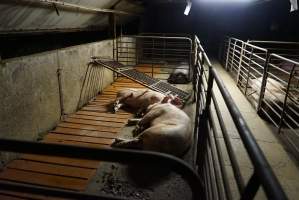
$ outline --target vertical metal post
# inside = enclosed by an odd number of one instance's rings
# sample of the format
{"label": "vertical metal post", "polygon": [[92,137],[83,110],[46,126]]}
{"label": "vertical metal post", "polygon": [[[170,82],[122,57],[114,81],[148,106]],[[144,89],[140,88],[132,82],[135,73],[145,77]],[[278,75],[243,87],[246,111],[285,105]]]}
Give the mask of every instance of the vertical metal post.
{"label": "vertical metal post", "polygon": [[152,44],[152,77],[154,77],[154,55],[155,49],[154,51],[155,45],[154,38],[151,40],[153,41]]}
{"label": "vertical metal post", "polygon": [[226,63],[225,68],[227,71],[228,69],[228,63],[230,51],[231,39],[230,37],[229,39],[227,51]]}
{"label": "vertical metal post", "polygon": [[239,83],[240,75],[242,63],[243,57],[244,47],[244,43],[242,40],[241,52],[240,53],[240,57],[238,69],[237,78],[237,86]]}
{"label": "vertical metal post", "polygon": [[62,69],[60,65],[59,54],[59,50],[57,50],[56,53],[57,65],[58,69],[57,70],[58,86],[59,97],[60,105],[60,119],[62,120],[65,114],[64,109],[64,100],[63,96],[62,81],[62,77],[61,79],[62,72],[61,74]]}
{"label": "vertical metal post", "polygon": [[241,200],[250,200],[254,198],[259,188],[261,183],[258,176],[256,172],[254,172],[254,173],[251,177],[246,187],[242,193],[241,196]]}
{"label": "vertical metal post", "polygon": [[245,88],[245,93],[244,91],[245,95],[247,94],[248,84],[250,78],[251,64],[252,57],[253,51],[253,47],[251,47],[250,58],[249,57],[248,67],[247,76]]}
{"label": "vertical metal post", "polygon": [[[194,97],[194,102],[196,102],[196,108],[194,130],[194,140],[193,165],[195,167],[197,166],[198,152],[198,137],[199,131],[198,132],[199,123],[200,109],[200,105],[201,97],[200,99],[201,94],[201,90],[202,78],[203,71],[201,71],[203,67],[200,66],[200,63],[198,59],[195,64],[195,68],[193,76]],[[195,48],[196,50],[193,52],[197,52],[197,45],[197,44],[195,40]]]}
{"label": "vertical metal post", "polygon": [[262,80],[258,102],[257,112],[260,112],[261,108],[262,101],[264,98],[264,93],[265,95],[267,81],[268,73],[269,66],[268,66],[270,61],[271,55],[267,50],[266,55],[266,59],[264,67]]}
{"label": "vertical metal post", "polygon": [[139,60],[138,57],[137,49],[138,45],[138,38],[134,38],[135,42],[135,45],[133,45],[134,47],[133,46],[134,50],[132,49],[134,51],[135,59],[135,65],[137,65],[139,61],[137,60]]}
{"label": "vertical metal post", "polygon": [[191,81],[191,72],[194,73],[194,64],[195,60],[194,62],[195,59],[193,59],[192,54],[195,58],[194,54],[195,55],[192,50],[193,50],[193,45],[192,41],[193,43],[192,39],[190,45],[189,60],[189,67],[188,80]]}
{"label": "vertical metal post", "polygon": [[[194,144],[193,159],[193,163],[194,169],[197,165],[198,147],[198,137],[199,133],[198,129],[199,125],[200,106],[200,93],[198,89],[193,91],[196,92],[196,107],[195,114],[194,129],[194,133],[193,131],[194,137]],[[198,87],[202,87],[199,85],[198,83]]]}
{"label": "vertical metal post", "polygon": [[[206,105],[200,117],[200,119],[202,122],[199,127],[198,132],[202,134],[198,135],[200,136],[197,148],[198,149],[197,164],[200,164],[198,169],[200,173],[202,173],[205,162],[204,162],[208,146],[207,141],[209,129],[208,128],[209,109],[211,101],[212,96],[212,92],[214,76],[212,73],[212,68],[213,67],[209,66],[209,72],[208,83],[206,99]],[[203,76],[202,74],[199,76]],[[199,85],[200,87],[202,86],[200,85]]]}
{"label": "vertical metal post", "polygon": [[199,71],[198,66],[199,68],[198,62],[197,47],[197,43],[194,37],[194,53],[193,51],[194,56],[193,71],[193,82],[192,80],[193,86],[193,91],[194,93],[193,98],[193,102],[196,102],[197,100],[197,92],[198,92],[196,84],[198,83],[198,75]]}
{"label": "vertical metal post", "polygon": [[209,109],[212,97],[212,91],[214,79],[214,74],[212,72],[212,68],[213,67],[209,66],[209,74],[208,81],[207,92],[206,101],[206,105],[205,110],[209,111],[207,110]]}
{"label": "vertical metal post", "polygon": [[232,61],[230,67],[230,71],[232,69],[234,62],[235,52],[236,50],[235,49],[237,41],[236,39],[233,43],[233,50]]}
{"label": "vertical metal post", "polygon": [[289,96],[289,91],[291,83],[292,78],[295,70],[296,64],[294,64],[292,69],[290,75],[288,82],[287,89],[286,88],[286,93],[283,105],[283,108],[281,114],[279,125],[278,133],[280,133],[283,123],[283,120],[286,114],[285,112],[287,105],[286,107],[287,102],[288,94]]}
{"label": "vertical metal post", "polygon": [[115,15],[114,13],[110,13],[109,16],[109,37],[111,37],[113,41],[113,60],[115,60],[115,47],[116,31],[116,24]]}

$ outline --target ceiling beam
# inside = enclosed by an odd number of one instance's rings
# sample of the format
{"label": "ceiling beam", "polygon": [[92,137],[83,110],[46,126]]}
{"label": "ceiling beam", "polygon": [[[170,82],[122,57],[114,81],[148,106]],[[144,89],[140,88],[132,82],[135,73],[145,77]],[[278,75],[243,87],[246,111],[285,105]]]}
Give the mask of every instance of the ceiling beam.
{"label": "ceiling beam", "polygon": [[45,4],[59,6],[59,7],[72,8],[79,10],[91,12],[108,13],[112,13],[120,15],[136,15],[138,14],[123,11],[110,9],[105,9],[101,8],[91,7],[75,4],[69,3],[63,1],[55,0],[14,0],[14,2],[22,3],[27,2]]}

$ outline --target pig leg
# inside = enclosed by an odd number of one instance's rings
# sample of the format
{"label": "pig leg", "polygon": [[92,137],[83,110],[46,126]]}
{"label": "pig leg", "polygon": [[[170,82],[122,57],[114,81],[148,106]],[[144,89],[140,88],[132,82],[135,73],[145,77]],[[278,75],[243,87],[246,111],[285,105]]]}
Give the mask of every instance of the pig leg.
{"label": "pig leg", "polygon": [[138,124],[141,119],[142,118],[130,118],[132,119],[128,119],[127,125],[134,125]]}
{"label": "pig leg", "polygon": [[124,104],[119,102],[121,101],[118,99],[114,102],[113,109],[113,113],[116,113],[123,105]]}
{"label": "pig leg", "polygon": [[144,108],[141,108],[137,111],[136,116],[137,117],[142,117],[145,110]]}
{"label": "pig leg", "polygon": [[142,131],[146,129],[145,127],[142,127],[137,124],[134,130],[133,131],[133,137],[135,137],[139,135]]}
{"label": "pig leg", "polygon": [[150,126],[150,122],[154,119],[158,117],[162,114],[163,110],[154,110],[152,111],[151,111],[144,116],[139,122],[136,126],[134,130],[133,131],[133,135],[134,137],[139,135],[139,134]]}
{"label": "pig leg", "polygon": [[142,118],[138,124],[140,126],[144,126],[148,124],[154,119],[160,116],[164,111],[160,109],[156,110],[153,110],[149,112]]}
{"label": "pig leg", "polygon": [[113,147],[126,148],[130,148],[141,149],[142,147],[142,140],[139,138],[134,138],[132,139],[115,139],[115,141],[110,145]]}
{"label": "pig leg", "polygon": [[126,99],[133,96],[133,93],[128,93],[130,94],[127,94],[121,97],[117,97],[114,103],[113,110],[114,114],[115,113],[125,104],[121,102],[125,102]]}

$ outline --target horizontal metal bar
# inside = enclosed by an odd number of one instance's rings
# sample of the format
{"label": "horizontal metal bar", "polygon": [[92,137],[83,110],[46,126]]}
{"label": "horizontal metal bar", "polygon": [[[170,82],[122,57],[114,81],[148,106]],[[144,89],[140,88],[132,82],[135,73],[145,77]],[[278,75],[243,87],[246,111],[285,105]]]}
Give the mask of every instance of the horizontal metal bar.
{"label": "horizontal metal bar", "polygon": [[140,56],[144,55],[148,55],[159,56],[163,56],[161,57],[166,56],[172,57],[170,56],[181,57],[189,57],[190,55],[189,54],[185,54],[185,55],[181,53],[173,54],[168,54],[164,53],[166,54],[160,53],[161,54],[157,53],[147,52],[142,52],[144,53]]}
{"label": "horizontal metal bar", "polygon": [[68,199],[75,199],[82,200],[80,199],[95,200],[100,200],[98,199],[105,200],[123,200],[128,198],[109,196],[104,194],[98,195],[90,194],[83,192],[77,192],[68,190],[51,188],[42,186],[24,184],[20,183],[11,182],[0,180],[0,186],[1,190],[7,190],[19,192],[30,193],[41,195],[45,195],[53,197],[62,197]]}
{"label": "horizontal metal bar", "polygon": [[214,68],[211,68],[213,75],[230,113],[244,145],[246,149],[258,176],[263,178],[260,180],[262,184],[268,198],[271,199],[287,199],[287,198],[278,181],[266,159],[260,148],[257,144],[247,124],[233,100],[226,87],[224,83],[220,78],[217,72]]}
{"label": "horizontal metal bar", "polygon": [[235,38],[231,37],[233,38],[229,38],[230,40],[237,41],[243,43],[245,42],[239,39]]}
{"label": "horizontal metal bar", "polygon": [[299,42],[293,42],[279,41],[269,41],[255,40],[248,40],[249,43],[258,43],[273,44],[294,44],[299,45]]}
{"label": "horizontal metal bar", "polygon": [[90,7],[76,4],[70,3],[64,1],[54,0],[14,0],[14,2],[24,2],[39,3],[53,5],[53,4],[58,5],[62,7],[71,8],[75,8],[77,12],[81,10],[85,11],[94,12],[107,13],[111,13],[125,15],[136,15],[136,14],[123,11],[108,9],[98,8],[94,7]]}
{"label": "horizontal metal bar", "polygon": [[148,35],[153,36],[151,35],[162,36],[174,36],[187,37],[191,38],[192,36],[191,34],[179,33],[162,33],[148,32],[144,32],[139,34],[140,35]]}
{"label": "horizontal metal bar", "polygon": [[167,169],[173,170],[181,175],[188,183],[193,193],[195,199],[201,199],[203,192],[204,187],[202,181],[194,170],[186,163],[182,160],[176,157],[162,153],[145,151],[141,151],[125,149],[101,149],[97,148],[81,147],[70,145],[55,144],[26,141],[17,140],[9,139],[0,139],[0,150],[5,151],[23,153],[29,153],[41,155],[48,155],[87,159],[94,160],[100,160],[114,162],[127,163],[141,163],[151,165],[158,165],[162,166]]}
{"label": "horizontal metal bar", "polygon": [[[244,187],[244,180],[242,176],[240,168],[238,164],[236,156],[231,143],[225,123],[222,117],[220,109],[215,95],[213,91],[212,93],[212,97],[214,104],[215,109],[218,120],[222,133],[223,138],[225,143],[226,148],[231,164],[236,182],[237,182],[237,186],[239,190],[239,192],[243,191]],[[226,192],[231,192],[230,189]]]}
{"label": "horizontal metal bar", "polygon": [[[216,177],[216,183],[217,183],[219,199],[224,199],[223,194],[225,194],[228,199],[232,199],[231,194],[230,185],[228,181],[228,178],[226,173],[225,166],[221,151],[221,147],[217,137],[217,130],[215,121],[212,114],[211,107],[209,109],[209,119],[211,126],[212,132],[211,130],[209,135],[208,133],[208,140],[210,143],[212,154],[214,165],[214,169]],[[214,96],[213,91],[212,93],[212,99]],[[216,169],[218,165],[219,169],[220,167],[220,170]],[[216,154],[217,151],[217,156]],[[218,158],[217,160],[215,159]],[[222,182],[221,180],[222,177]]]}
{"label": "horizontal metal bar", "polygon": [[66,28],[48,29],[32,29],[24,30],[26,29],[4,31],[0,31],[0,36],[2,37],[6,36],[4,37],[20,36],[28,34],[33,34],[37,35],[45,33],[49,33],[53,34],[56,33],[75,32],[95,31],[99,31],[103,28],[100,26],[92,26],[94,27],[76,28]]}
{"label": "horizontal metal bar", "polygon": [[130,37],[137,38],[152,39],[163,39],[178,40],[186,40],[190,42],[190,44],[192,44],[192,40],[190,38],[186,37],[174,37],[158,36],[149,36],[135,35],[131,35],[129,36],[123,35],[123,37]]}
{"label": "horizontal metal bar", "polygon": [[176,49],[162,48],[163,47],[159,48],[153,47],[155,48],[141,48],[144,50],[148,50],[163,51],[171,51],[186,52],[190,52],[190,49]]}
{"label": "horizontal metal bar", "polygon": [[265,48],[259,47],[255,45],[253,45],[249,43],[245,43],[244,49],[245,47],[245,50],[247,46],[251,47],[251,48],[260,50],[264,52],[267,52],[267,49]]}
{"label": "horizontal metal bar", "polygon": [[263,177],[259,177],[257,173],[254,172],[254,173],[249,180],[249,181],[244,191],[241,195],[241,200],[249,200],[254,199],[255,196],[260,186],[260,179]]}
{"label": "horizontal metal bar", "polygon": [[277,54],[272,53],[271,55],[270,53],[270,58],[273,57],[280,58],[280,59],[291,63],[297,65],[299,65],[299,62],[297,62],[293,60],[286,58]]}

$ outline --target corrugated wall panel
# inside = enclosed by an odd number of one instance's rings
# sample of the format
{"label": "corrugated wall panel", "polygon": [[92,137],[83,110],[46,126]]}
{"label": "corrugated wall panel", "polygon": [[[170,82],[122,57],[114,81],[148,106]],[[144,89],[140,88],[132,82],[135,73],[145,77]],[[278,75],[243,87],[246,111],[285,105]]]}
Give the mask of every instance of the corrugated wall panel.
{"label": "corrugated wall panel", "polygon": [[[54,5],[49,4],[26,2],[28,1],[11,1],[5,0],[0,2],[0,33],[9,32],[18,32],[37,31],[67,29],[82,29],[108,26],[108,14],[96,12],[79,10],[75,8],[68,8],[57,5],[58,14],[54,6]],[[104,9],[110,9],[118,0],[94,0],[74,1],[76,0],[68,1],[64,0],[63,2],[70,3],[82,6]],[[139,12],[141,11],[140,6],[124,1],[124,3],[122,3],[115,8],[118,10],[127,11],[134,11]],[[119,17],[125,20],[131,18],[127,15],[123,15]]]}

